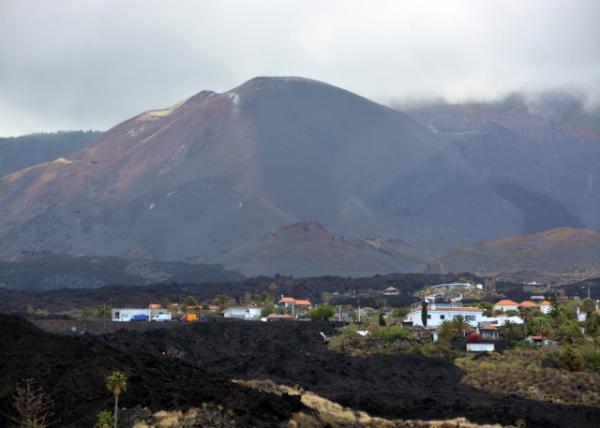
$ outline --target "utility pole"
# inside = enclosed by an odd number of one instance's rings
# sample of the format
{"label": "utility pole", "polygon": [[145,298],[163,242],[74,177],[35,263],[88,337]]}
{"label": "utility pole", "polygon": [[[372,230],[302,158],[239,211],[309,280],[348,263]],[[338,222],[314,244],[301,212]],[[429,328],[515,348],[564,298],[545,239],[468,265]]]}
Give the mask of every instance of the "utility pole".
{"label": "utility pole", "polygon": [[361,319],[361,314],[360,301],[360,297],[359,295],[357,296],[358,302],[358,322],[360,325]]}

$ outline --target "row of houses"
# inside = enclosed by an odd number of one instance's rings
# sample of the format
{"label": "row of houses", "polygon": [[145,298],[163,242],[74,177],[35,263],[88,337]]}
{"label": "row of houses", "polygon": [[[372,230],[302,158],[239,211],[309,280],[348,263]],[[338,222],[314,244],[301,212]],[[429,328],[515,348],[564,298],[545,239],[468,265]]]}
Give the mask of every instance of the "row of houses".
{"label": "row of houses", "polygon": [[512,310],[517,311],[521,309],[527,309],[540,310],[542,313],[547,314],[551,312],[551,302],[547,300],[542,300],[538,303],[531,300],[526,300],[518,303],[509,299],[503,299],[494,304],[493,309],[495,312],[498,311],[506,312]]}
{"label": "row of houses", "polygon": [[[151,303],[148,308],[117,308],[113,309],[111,315],[112,321],[118,322],[141,321],[169,321],[173,319],[171,312],[168,309],[162,308],[160,304]],[[305,299],[297,299],[290,297],[282,296],[277,305],[278,312],[282,314],[270,314],[263,319],[267,321],[295,319],[299,319],[307,317],[310,310],[313,306],[309,300]],[[222,312],[224,318],[229,318],[247,320],[257,320],[261,319],[262,308],[254,306],[247,305],[245,306],[235,306],[227,308]],[[197,317],[195,312],[190,312],[188,306],[188,312],[182,315],[181,320],[188,321],[196,321]],[[217,312],[219,307],[209,307],[207,312]]]}

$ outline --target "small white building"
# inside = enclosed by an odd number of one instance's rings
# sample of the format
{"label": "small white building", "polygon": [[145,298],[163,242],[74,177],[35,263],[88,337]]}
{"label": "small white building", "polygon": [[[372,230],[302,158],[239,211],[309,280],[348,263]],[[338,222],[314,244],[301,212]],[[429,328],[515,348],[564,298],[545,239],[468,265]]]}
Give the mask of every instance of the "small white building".
{"label": "small white building", "polygon": [[224,310],[223,314],[225,318],[231,318],[247,320],[259,320],[261,313],[261,308],[242,306],[237,307],[231,307]]}
{"label": "small white building", "polygon": [[549,314],[552,310],[551,302],[547,300],[543,300],[539,305],[540,311],[545,314]]}
{"label": "small white building", "polygon": [[385,289],[384,289],[382,294],[385,295],[390,296],[399,294],[399,290],[396,288],[391,286]]}
{"label": "small white building", "polygon": [[157,320],[164,321],[171,320],[171,315],[168,310],[163,308],[159,309],[141,308],[115,308],[111,310],[111,317],[112,321],[119,322],[128,322],[134,320],[137,314],[141,318],[142,316],[147,317],[146,321],[152,321]]}
{"label": "small white building", "polygon": [[127,322],[131,321],[133,317],[140,316],[146,316],[148,321],[151,319],[152,314],[152,310],[148,308],[116,308],[111,310],[111,315],[112,321],[119,322]]}
{"label": "small white building", "polygon": [[[479,322],[484,321],[483,313],[483,309],[479,308],[471,307],[443,306],[439,304],[431,304],[427,309],[427,328],[438,328],[443,322],[452,320],[459,316],[462,316],[468,324],[474,327],[477,327]],[[405,320],[413,322],[413,325],[423,326],[422,317],[422,306],[417,306],[410,311]]]}
{"label": "small white building", "polygon": [[492,352],[496,349],[494,343],[487,343],[475,342],[473,343],[467,343],[467,351],[470,352]]}

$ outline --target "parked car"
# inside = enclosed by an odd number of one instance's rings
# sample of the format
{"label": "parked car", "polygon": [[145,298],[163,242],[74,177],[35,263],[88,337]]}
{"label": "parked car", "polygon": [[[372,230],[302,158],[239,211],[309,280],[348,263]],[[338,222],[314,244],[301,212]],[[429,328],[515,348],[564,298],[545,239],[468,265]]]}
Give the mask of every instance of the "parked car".
{"label": "parked car", "polygon": [[161,313],[163,314],[158,314],[154,319],[154,321],[171,321],[172,319],[172,318],[171,314],[165,313]]}

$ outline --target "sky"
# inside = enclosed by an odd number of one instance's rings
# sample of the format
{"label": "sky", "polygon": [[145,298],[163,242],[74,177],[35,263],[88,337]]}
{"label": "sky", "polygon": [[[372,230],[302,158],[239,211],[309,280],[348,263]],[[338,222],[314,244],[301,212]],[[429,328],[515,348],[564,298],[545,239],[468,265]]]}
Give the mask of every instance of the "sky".
{"label": "sky", "polygon": [[334,84],[385,104],[440,98],[453,102],[496,99],[514,91],[536,92],[551,89],[573,90],[585,95],[590,103],[600,103],[600,0],[446,0],[434,1],[270,0],[237,1],[71,0],[0,0],[0,136],[66,129],[106,129],[145,110],[169,106],[204,89],[226,91],[257,75],[304,76]]}

